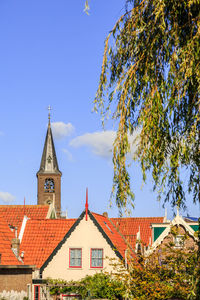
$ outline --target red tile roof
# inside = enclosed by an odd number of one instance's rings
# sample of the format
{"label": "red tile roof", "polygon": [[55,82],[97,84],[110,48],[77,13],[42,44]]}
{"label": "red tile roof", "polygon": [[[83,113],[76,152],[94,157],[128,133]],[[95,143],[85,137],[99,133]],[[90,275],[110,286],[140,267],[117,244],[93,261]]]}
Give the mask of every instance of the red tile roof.
{"label": "red tile roof", "polygon": [[20,247],[21,251],[24,251],[24,264],[36,265],[39,269],[40,268],[60,242],[61,242],[64,237],[76,220],[77,219],[48,219],[44,220],[28,220],[26,226],[25,230]]}
{"label": "red tile roof", "polygon": [[128,247],[125,241],[120,234],[113,225],[111,221],[106,217],[95,213],[92,213],[92,214],[96,220],[108,237],[119,252],[124,259],[125,255],[125,251]]}
{"label": "red tile roof", "polygon": [[12,240],[15,236],[15,232],[11,230],[6,222],[3,218],[0,218],[0,248],[1,260],[0,264],[3,265],[21,265],[22,263],[18,261],[18,260],[12,251],[11,246],[11,242]]}
{"label": "red tile roof", "polygon": [[[84,216],[84,212],[78,219],[45,219],[48,211],[48,206],[36,206],[26,206],[26,215],[31,219],[27,221],[20,248],[20,252],[24,251],[24,265],[36,265],[36,267],[41,268],[42,266],[69,231],[74,223]],[[128,247],[122,235],[122,233],[134,249],[135,247],[136,235],[140,228],[141,239],[147,246],[149,243],[149,239],[152,235],[150,227],[152,223],[162,223],[164,218],[109,218],[92,212],[93,221],[111,246],[113,245],[116,251],[123,257],[125,256],[125,251]],[[11,241],[14,236],[14,232],[11,231],[6,221],[13,224],[15,226],[20,226],[24,215],[23,206],[6,206],[0,205],[0,212],[4,215],[0,220],[0,252],[2,255],[2,263],[16,265],[21,264],[13,254],[11,248]],[[19,217],[17,214],[19,211]]]}
{"label": "red tile roof", "polygon": [[19,233],[23,219],[24,215],[31,219],[40,219],[38,220],[45,219],[47,216],[48,211],[50,206],[46,205],[25,205],[25,208],[24,205],[0,205],[0,216],[4,218],[7,222],[9,224],[14,226],[18,228],[18,233]]}
{"label": "red tile roof", "polygon": [[124,236],[130,244],[134,250],[135,248],[136,240],[136,236],[140,229],[140,235],[142,243],[143,243],[148,246],[151,242],[152,245],[152,235],[151,224],[154,223],[163,223],[164,219],[164,217],[146,217],[141,218],[111,218],[111,220]]}
{"label": "red tile roof", "polygon": [[[21,251],[24,251],[24,264],[28,264],[35,265],[39,268],[42,266],[52,253],[54,250],[63,239],[77,219],[57,219],[51,220],[48,219],[44,220],[28,220],[26,226],[25,230],[20,247]],[[124,240],[120,234],[109,220],[108,218],[98,214],[92,212],[92,215],[95,219],[115,248],[119,252],[122,257],[124,257],[127,246]]]}

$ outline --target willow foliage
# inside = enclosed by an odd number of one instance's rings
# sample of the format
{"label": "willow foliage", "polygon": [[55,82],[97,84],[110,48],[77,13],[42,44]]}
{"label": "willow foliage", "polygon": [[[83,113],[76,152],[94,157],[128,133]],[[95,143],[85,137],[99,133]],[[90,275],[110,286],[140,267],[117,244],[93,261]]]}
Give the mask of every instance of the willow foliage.
{"label": "willow foliage", "polygon": [[[136,130],[140,132],[136,157],[141,163],[144,181],[148,170],[151,173],[154,181],[154,189],[158,190],[160,196],[164,195],[164,201],[171,201],[172,205],[184,206],[186,191],[193,193],[194,202],[199,201],[200,131],[200,0],[136,0],[128,2],[126,13],[119,19],[105,41],[105,47],[99,85],[95,101],[95,109],[100,110],[104,118],[112,112],[112,117],[118,123],[117,137],[115,141],[113,158],[114,166],[114,188],[116,192],[116,202],[119,209],[123,209],[133,197],[130,187],[130,180],[127,168],[127,155],[130,150],[128,136]],[[180,170],[187,170],[187,182],[182,178]]]}

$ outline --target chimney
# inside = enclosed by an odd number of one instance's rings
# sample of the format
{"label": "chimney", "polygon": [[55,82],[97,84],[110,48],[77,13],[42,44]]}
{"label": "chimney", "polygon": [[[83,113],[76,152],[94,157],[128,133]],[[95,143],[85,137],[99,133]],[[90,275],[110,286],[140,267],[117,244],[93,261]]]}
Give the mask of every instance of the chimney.
{"label": "chimney", "polygon": [[108,218],[108,213],[107,212],[103,212],[103,216]]}
{"label": "chimney", "polygon": [[11,246],[12,250],[16,257],[20,256],[19,255],[20,245],[20,240],[17,238],[13,238],[11,244]]}

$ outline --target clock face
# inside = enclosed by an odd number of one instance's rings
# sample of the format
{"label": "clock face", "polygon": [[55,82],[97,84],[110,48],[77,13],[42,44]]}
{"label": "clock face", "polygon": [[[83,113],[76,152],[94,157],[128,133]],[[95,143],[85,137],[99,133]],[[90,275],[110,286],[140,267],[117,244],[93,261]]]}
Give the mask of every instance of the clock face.
{"label": "clock face", "polygon": [[53,200],[49,199],[46,201],[47,205],[49,205],[53,202],[51,201]]}
{"label": "clock face", "polygon": [[45,180],[44,188],[45,192],[54,192],[55,190],[54,180],[50,178],[49,178]]}

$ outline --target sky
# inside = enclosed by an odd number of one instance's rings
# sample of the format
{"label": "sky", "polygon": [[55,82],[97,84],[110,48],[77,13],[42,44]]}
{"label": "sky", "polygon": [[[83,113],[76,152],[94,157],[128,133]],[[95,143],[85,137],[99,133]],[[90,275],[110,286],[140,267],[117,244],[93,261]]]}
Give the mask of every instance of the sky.
{"label": "sky", "polygon": [[[93,102],[97,88],[101,68],[105,38],[123,12],[124,0],[89,0],[90,8],[89,16],[84,11],[84,0],[71,1],[67,0],[36,0],[32,1],[22,0],[0,0],[0,7],[0,168],[1,172],[0,189],[0,204],[24,204],[24,196],[27,204],[37,204],[37,181],[36,174],[39,169],[47,127],[48,117],[47,106],[52,106],[51,119],[55,145],[59,167],[62,172],[62,210],[66,211],[69,218],[79,217],[85,206],[86,186],[89,191],[89,209],[100,214],[107,210],[109,216],[114,217],[119,215],[113,199],[111,209],[109,200],[111,194],[113,173],[112,156],[112,145],[115,134],[115,129],[111,123],[107,123],[106,132],[102,129],[101,116],[93,112]],[[151,179],[148,179],[147,184],[143,186],[141,172],[136,162],[130,168],[131,182],[135,195],[135,208],[132,213],[133,217],[163,216],[165,212],[161,203],[156,200],[157,194],[153,192]],[[191,199],[187,199],[187,212],[180,212],[184,215],[199,216],[199,205],[193,205]],[[172,217],[175,211],[167,204],[168,217]]]}

